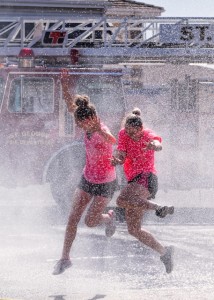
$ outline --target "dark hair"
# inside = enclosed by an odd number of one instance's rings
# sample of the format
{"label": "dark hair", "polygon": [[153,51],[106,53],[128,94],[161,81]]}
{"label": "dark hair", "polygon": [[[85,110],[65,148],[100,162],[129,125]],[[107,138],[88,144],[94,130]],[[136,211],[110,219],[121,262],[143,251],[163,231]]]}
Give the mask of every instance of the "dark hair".
{"label": "dark hair", "polygon": [[126,118],[125,122],[125,126],[140,127],[144,126],[143,125],[143,122],[141,116],[141,110],[138,108],[134,108],[132,112],[132,113],[129,114]]}
{"label": "dark hair", "polygon": [[90,103],[90,98],[86,95],[76,95],[75,98],[75,103],[77,107],[74,113],[75,118],[79,121],[82,121],[91,117],[96,116],[96,111],[95,107],[91,104]]}

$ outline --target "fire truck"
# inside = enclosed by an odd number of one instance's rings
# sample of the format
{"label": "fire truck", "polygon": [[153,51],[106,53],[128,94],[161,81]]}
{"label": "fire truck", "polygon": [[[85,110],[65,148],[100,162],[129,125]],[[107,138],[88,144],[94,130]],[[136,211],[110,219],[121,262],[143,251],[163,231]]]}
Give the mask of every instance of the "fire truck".
{"label": "fire truck", "polygon": [[[214,72],[212,63],[214,58],[213,25],[214,18],[161,18],[93,16],[85,20],[85,16],[72,18],[67,16],[50,18],[34,17],[1,17],[0,22],[0,132],[1,140],[0,163],[0,185],[12,187],[33,184],[50,184],[53,197],[62,209],[66,209],[81,174],[84,163],[84,149],[82,143],[82,134],[75,125],[72,115],[68,114],[62,95],[60,76],[62,69],[66,67],[69,71],[70,86],[75,87],[76,93],[87,93],[95,105],[101,118],[117,136],[123,117],[136,105],[142,110],[145,126],[149,126],[163,137],[163,151],[157,155],[157,167],[161,174],[159,178],[160,190],[178,189],[213,188],[213,145],[214,127],[213,116]],[[119,184],[123,184],[122,173],[119,168]]]}

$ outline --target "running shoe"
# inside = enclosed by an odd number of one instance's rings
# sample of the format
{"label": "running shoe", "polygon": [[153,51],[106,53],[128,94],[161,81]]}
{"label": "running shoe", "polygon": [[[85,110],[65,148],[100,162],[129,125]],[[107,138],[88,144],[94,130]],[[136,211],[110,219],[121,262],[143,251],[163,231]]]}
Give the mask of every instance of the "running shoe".
{"label": "running shoe", "polygon": [[70,260],[68,259],[60,259],[56,264],[54,268],[54,270],[52,274],[54,275],[58,275],[64,272],[67,268],[71,267],[72,264]]}
{"label": "running shoe", "polygon": [[171,214],[171,216],[174,212],[174,206],[168,207],[169,206],[165,206],[161,207],[160,206],[157,210],[156,208],[156,215],[161,218],[164,218],[167,214]]}
{"label": "running shoe", "polygon": [[173,269],[173,258],[174,250],[173,246],[168,246],[170,247],[165,247],[166,251],[166,253],[164,255],[160,256],[160,260],[162,261],[165,266],[166,270],[167,273],[171,273]]}
{"label": "running shoe", "polygon": [[116,230],[116,215],[114,211],[115,210],[109,210],[108,213],[111,219],[112,220],[108,223],[106,223],[105,233],[106,237],[110,237],[113,236]]}

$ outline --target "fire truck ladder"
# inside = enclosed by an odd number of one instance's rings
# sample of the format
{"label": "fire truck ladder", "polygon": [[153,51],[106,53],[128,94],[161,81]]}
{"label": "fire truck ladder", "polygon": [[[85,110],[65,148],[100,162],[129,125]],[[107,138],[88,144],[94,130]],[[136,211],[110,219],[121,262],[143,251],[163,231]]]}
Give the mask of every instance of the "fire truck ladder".
{"label": "fire truck ladder", "polygon": [[0,19],[0,57],[12,57],[17,56],[22,48],[32,48],[36,57],[65,57],[70,55],[72,49],[77,49],[80,57],[90,60],[100,59],[107,63],[143,61],[198,62],[205,62],[212,63],[214,60],[214,18],[165,18],[161,17],[153,18],[137,18],[131,17],[121,18],[105,17],[107,16],[89,18],[86,20],[76,17],[47,19],[20,17],[5,17]]}

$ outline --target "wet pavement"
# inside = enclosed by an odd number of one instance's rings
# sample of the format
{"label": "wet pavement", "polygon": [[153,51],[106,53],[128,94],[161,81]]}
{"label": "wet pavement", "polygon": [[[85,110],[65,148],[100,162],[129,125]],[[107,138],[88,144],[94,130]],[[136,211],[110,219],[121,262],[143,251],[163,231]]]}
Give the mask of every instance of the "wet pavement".
{"label": "wet pavement", "polygon": [[119,224],[116,234],[108,240],[104,235],[104,228],[90,229],[81,224],[71,253],[73,266],[64,273],[56,276],[52,275],[53,267],[56,261],[60,257],[65,228],[64,224],[55,224],[44,219],[42,215],[38,217],[37,212],[33,211],[31,216],[17,218],[15,223],[14,218],[8,219],[2,218],[0,222],[1,232],[0,263],[1,267],[0,278],[0,299],[39,300],[95,300],[99,299],[114,300],[170,299],[174,300],[193,299],[214,299],[214,256],[213,252],[214,242],[214,225],[151,224],[144,227],[150,231],[165,245],[173,245],[175,249],[175,265],[173,273],[167,275],[158,255],[127,234],[125,224]]}

